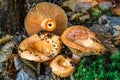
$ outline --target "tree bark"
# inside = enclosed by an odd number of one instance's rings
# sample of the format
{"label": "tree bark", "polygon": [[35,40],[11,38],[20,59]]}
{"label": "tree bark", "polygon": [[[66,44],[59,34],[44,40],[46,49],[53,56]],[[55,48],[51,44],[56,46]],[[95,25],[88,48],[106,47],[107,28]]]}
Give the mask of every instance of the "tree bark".
{"label": "tree bark", "polygon": [[5,32],[7,33],[14,34],[18,31],[19,31],[23,30],[24,26],[24,19],[28,11],[38,3],[41,2],[48,1],[46,0],[0,0],[0,32]]}

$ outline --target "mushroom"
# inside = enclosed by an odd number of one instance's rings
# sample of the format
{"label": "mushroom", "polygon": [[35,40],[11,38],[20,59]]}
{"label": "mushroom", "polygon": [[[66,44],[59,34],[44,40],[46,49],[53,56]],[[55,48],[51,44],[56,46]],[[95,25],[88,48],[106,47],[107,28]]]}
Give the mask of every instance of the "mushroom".
{"label": "mushroom", "polygon": [[[105,51],[106,50],[105,48],[100,41],[96,36],[95,33],[94,33],[87,28],[83,26],[75,25],[77,26],[72,26],[66,29],[61,36],[61,39],[63,43],[67,46],[68,46],[68,47],[73,53],[73,54],[78,56],[81,57],[91,55],[99,55]],[[78,57],[76,58],[79,59]]]}
{"label": "mushroom", "polygon": [[57,35],[46,32],[40,32],[37,34],[35,34],[31,36],[30,37],[25,39],[25,40],[20,43],[18,50],[19,55],[23,58],[29,60],[38,62],[42,62],[47,61],[53,58],[60,52],[62,44],[59,36],[57,36]]}
{"label": "mushroom", "polygon": [[50,66],[52,70],[52,72],[58,76],[63,77],[67,77],[71,75],[75,70],[75,67],[73,61],[68,57],[64,55],[58,55],[58,56],[54,58],[54,59],[50,61]]}
{"label": "mushroom", "polygon": [[50,31],[54,31],[52,32],[59,35],[66,29],[67,23],[67,17],[63,9],[56,5],[51,3],[45,2],[41,2],[43,3],[39,3],[34,7],[30,10],[26,16],[25,21],[25,27],[28,34],[31,35],[36,33],[42,30]]}

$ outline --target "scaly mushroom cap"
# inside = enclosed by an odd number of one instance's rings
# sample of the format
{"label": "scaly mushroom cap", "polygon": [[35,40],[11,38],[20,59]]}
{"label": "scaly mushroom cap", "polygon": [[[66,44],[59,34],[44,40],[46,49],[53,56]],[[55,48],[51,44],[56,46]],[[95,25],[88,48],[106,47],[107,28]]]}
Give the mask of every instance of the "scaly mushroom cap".
{"label": "scaly mushroom cap", "polygon": [[30,37],[25,39],[24,41],[20,43],[18,50],[19,55],[23,58],[29,60],[35,61],[38,62],[42,62],[47,61],[53,58],[60,52],[61,48],[61,41],[59,36],[45,32],[42,32],[38,34],[35,34],[31,36]]}
{"label": "scaly mushroom cap", "polygon": [[61,55],[59,55],[56,57],[51,61],[50,62],[50,66],[52,70],[52,72],[58,76],[63,77],[68,77],[69,76],[74,72],[75,68],[73,61],[71,59],[64,55],[65,56]]}
{"label": "scaly mushroom cap", "polygon": [[99,54],[104,52],[105,50],[105,48],[98,39],[94,33],[87,28],[83,26],[74,26],[67,28],[63,33],[61,36],[61,39],[65,45],[66,45],[70,48],[72,52],[76,54],[81,55],[81,53],[83,53],[82,55],[90,55],[94,53],[95,55],[99,55]]}
{"label": "scaly mushroom cap", "polygon": [[54,31],[52,32],[60,35],[66,28],[67,24],[67,17],[64,11],[63,10],[63,9],[56,5],[51,3],[45,2],[40,3],[38,4],[29,11],[25,19],[25,27],[28,34],[31,35],[38,32],[42,30],[50,31]]}

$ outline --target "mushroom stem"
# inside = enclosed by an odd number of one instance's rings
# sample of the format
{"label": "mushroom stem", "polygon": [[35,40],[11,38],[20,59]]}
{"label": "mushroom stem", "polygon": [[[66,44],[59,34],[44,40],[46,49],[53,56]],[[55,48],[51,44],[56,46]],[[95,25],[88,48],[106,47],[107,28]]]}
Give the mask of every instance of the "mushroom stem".
{"label": "mushroom stem", "polygon": [[47,19],[43,20],[41,24],[41,28],[44,30],[51,31],[55,30],[56,26],[56,21],[52,19]]}
{"label": "mushroom stem", "polygon": [[[69,48],[74,55],[76,55],[76,57],[79,56],[79,59],[82,57],[91,55],[92,53],[91,52],[88,54],[84,52],[82,52],[76,49],[69,47]],[[100,54],[95,54],[98,55]]]}
{"label": "mushroom stem", "polygon": [[76,64],[79,63],[81,57],[75,54],[72,54],[72,59],[71,57],[72,61]]}
{"label": "mushroom stem", "polygon": [[81,57],[85,56],[83,54],[83,53],[78,50],[74,49],[70,47],[68,47],[71,51],[73,54],[72,53],[72,58],[71,58],[74,63],[76,64],[80,61]]}

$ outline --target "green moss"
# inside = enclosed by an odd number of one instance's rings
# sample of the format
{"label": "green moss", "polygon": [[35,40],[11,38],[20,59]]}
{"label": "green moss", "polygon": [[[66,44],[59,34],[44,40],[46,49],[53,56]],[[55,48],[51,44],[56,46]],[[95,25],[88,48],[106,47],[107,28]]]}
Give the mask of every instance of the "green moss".
{"label": "green moss", "polygon": [[76,68],[76,70],[74,74],[74,76],[75,80],[120,80],[120,52],[119,52],[114,55],[114,56],[106,54],[101,56],[92,56],[83,58],[79,64]]}
{"label": "green moss", "polygon": [[112,16],[112,12],[111,14],[110,9],[107,9],[103,10],[100,8],[92,8],[90,9],[91,19],[90,18],[89,22],[93,21],[97,21],[99,17],[103,16],[101,15]]}

